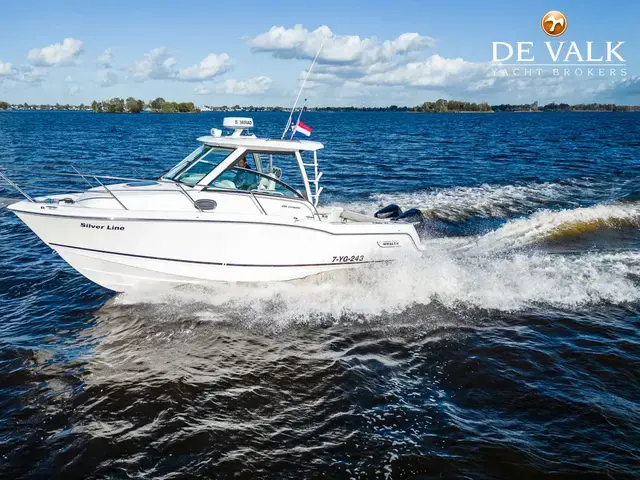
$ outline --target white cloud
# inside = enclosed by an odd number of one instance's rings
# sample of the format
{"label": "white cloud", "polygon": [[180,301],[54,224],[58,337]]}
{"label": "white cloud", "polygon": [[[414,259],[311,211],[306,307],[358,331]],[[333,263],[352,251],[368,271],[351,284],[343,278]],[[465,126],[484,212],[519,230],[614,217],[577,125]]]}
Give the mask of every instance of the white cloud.
{"label": "white cloud", "polygon": [[33,65],[40,66],[49,66],[74,65],[78,56],[83,52],[83,42],[79,40],[71,38],[65,38],[62,43],[58,43],[39,49],[35,48],[30,51],[27,58]]}
{"label": "white cloud", "polygon": [[69,75],[67,75],[63,80],[66,85],[68,93],[72,96],[74,96],[81,91],[81,88],[77,82]]}
{"label": "white cloud", "polygon": [[211,89],[210,88],[203,85],[199,85],[194,88],[194,93],[198,94],[199,95],[207,95],[211,93]]}
{"label": "white cloud", "polygon": [[595,92],[605,99],[622,102],[628,102],[632,101],[637,102],[640,98],[640,76],[632,76],[610,84],[602,84],[598,86]]}
{"label": "white cloud", "polygon": [[31,65],[21,65],[14,73],[11,78],[16,81],[21,83],[32,84],[36,84],[41,83],[48,74],[47,69],[35,67]]}
{"label": "white cloud", "polygon": [[14,70],[11,63],[6,63],[0,60],[0,76],[8,76],[13,74]]}
{"label": "white cloud", "polygon": [[175,66],[177,62],[170,54],[166,47],[160,47],[152,50],[144,55],[143,59],[135,62],[131,70],[134,80],[139,81],[144,81],[148,79],[167,79],[175,76]]}
{"label": "white cloud", "polygon": [[357,35],[335,35],[328,26],[324,25],[311,32],[298,24],[290,29],[274,26],[267,32],[260,34],[249,42],[253,50],[260,52],[271,52],[275,58],[313,59],[323,44],[322,50],[318,58],[318,63],[328,63],[348,65],[371,65],[381,62],[390,62],[402,55],[424,51],[435,44],[435,39],[414,33],[405,33],[393,40],[380,41],[373,37],[362,38]]}
{"label": "white cloud", "polygon": [[229,56],[225,53],[219,55],[211,53],[198,64],[181,70],[177,74],[177,78],[186,81],[199,81],[213,78],[224,73],[230,69],[231,65]]}
{"label": "white cloud", "polygon": [[238,95],[257,95],[266,93],[271,88],[272,80],[265,76],[261,76],[253,78],[244,81],[229,79],[216,85],[215,88],[217,92],[222,93]]}
{"label": "white cloud", "polygon": [[391,40],[382,40],[372,37],[361,37],[357,35],[337,35],[326,25],[311,31],[297,25],[290,29],[275,26],[250,41],[253,51],[271,53],[275,58],[312,60],[323,45],[315,67],[307,85],[309,89],[326,89],[321,94],[341,97],[343,90],[360,97],[362,91],[370,91],[379,87],[441,88],[476,80],[486,75],[488,65],[469,62],[462,59],[447,59],[435,54],[426,59],[421,59],[425,52],[436,44],[433,38],[415,33],[404,33]]}
{"label": "white cloud", "polygon": [[[357,66],[326,64],[318,65],[312,72],[305,88],[311,90],[318,90],[318,96],[330,96],[334,98],[343,98],[347,96],[356,99],[369,95],[386,96],[391,102],[398,101],[405,96],[402,89],[438,91],[441,96],[448,92],[461,92],[482,91],[491,87],[497,81],[503,80],[489,77],[491,73],[490,64],[470,62],[460,58],[447,58],[435,54],[422,61],[392,62],[381,62],[377,64],[365,66]],[[307,73],[300,72],[299,84]]]}
{"label": "white cloud", "polygon": [[9,86],[16,86],[17,84],[36,85],[42,82],[48,73],[47,69],[39,68],[26,64],[16,67],[12,67],[11,64],[0,62],[0,77],[4,77],[4,85]]}
{"label": "white cloud", "polygon": [[231,62],[229,56],[225,53],[219,55],[215,54],[210,54],[199,63],[190,67],[182,69],[177,68],[177,61],[170,53],[166,47],[160,47],[152,50],[144,55],[143,59],[135,62],[132,67],[128,69],[132,74],[133,79],[137,81],[145,81],[149,79],[158,79],[188,81],[201,81],[211,79],[224,73],[231,68]]}
{"label": "white cloud", "polygon": [[362,83],[394,85],[403,85],[415,87],[434,88],[449,87],[455,85],[467,84],[471,81],[485,78],[490,72],[489,64],[469,62],[461,58],[445,58],[435,53],[423,62],[412,62],[399,66],[388,71],[366,75],[362,79]]}
{"label": "white cloud", "polygon": [[99,69],[96,75],[96,83],[103,87],[108,87],[113,85],[117,83],[119,79],[117,74],[113,70],[109,69]]}
{"label": "white cloud", "polygon": [[104,66],[105,67],[111,67],[111,63],[113,58],[111,48],[107,48],[101,55],[97,57],[96,62],[100,65]]}

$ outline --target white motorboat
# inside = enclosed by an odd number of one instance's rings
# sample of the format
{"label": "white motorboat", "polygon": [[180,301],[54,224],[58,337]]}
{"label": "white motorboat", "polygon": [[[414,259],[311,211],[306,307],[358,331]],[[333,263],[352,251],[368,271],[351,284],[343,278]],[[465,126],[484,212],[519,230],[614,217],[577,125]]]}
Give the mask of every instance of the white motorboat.
{"label": "white motorboat", "polygon": [[80,179],[92,187],[85,191],[33,197],[4,171],[0,169],[0,178],[20,191],[26,199],[8,206],[35,234],[85,277],[106,288],[117,291],[154,287],[160,284],[205,284],[209,282],[260,282],[293,280],[329,271],[358,267],[395,260],[402,256],[419,254],[423,248],[413,224],[397,219],[399,211],[391,212],[396,219],[381,218],[348,211],[339,207],[319,207],[318,203],[321,192],[318,153],[323,147],[322,143],[304,140],[277,140],[258,138],[244,131],[253,127],[253,119],[232,117],[224,119],[224,127],[233,129],[233,133],[223,136],[221,130],[212,129],[211,135],[198,138],[199,147],[160,178],[150,181],[79,173],[65,173],[66,178]]}

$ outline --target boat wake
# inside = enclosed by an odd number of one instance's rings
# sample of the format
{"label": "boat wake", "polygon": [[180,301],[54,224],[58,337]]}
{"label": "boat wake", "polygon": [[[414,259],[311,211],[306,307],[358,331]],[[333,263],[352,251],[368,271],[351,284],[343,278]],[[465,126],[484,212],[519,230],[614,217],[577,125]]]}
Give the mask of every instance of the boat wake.
{"label": "boat wake", "polygon": [[475,217],[484,218],[507,218],[520,214],[530,213],[541,208],[560,207],[568,208],[578,206],[581,198],[588,197],[603,200],[616,194],[619,187],[614,189],[608,184],[604,185],[588,179],[575,179],[559,183],[524,183],[512,185],[483,185],[471,187],[462,187],[440,188],[416,192],[398,193],[373,193],[367,200],[350,203],[349,208],[365,213],[371,213],[389,204],[397,204],[405,210],[414,207],[419,208],[425,216],[446,221],[459,222]]}
{"label": "boat wake", "polygon": [[516,249],[547,241],[563,241],[606,230],[631,228],[635,231],[640,225],[640,203],[613,203],[558,211],[544,210],[535,213],[529,217],[514,219],[509,221],[497,229],[476,237],[466,239],[461,248],[468,248],[481,252],[485,252]]}
{"label": "boat wake", "polygon": [[[605,230],[631,229],[635,232],[640,224],[640,202],[615,202],[606,204],[560,210],[540,210],[526,217],[511,219],[489,232],[471,236],[430,237],[423,240],[427,248],[422,260],[415,259],[350,271],[333,272],[292,282],[261,284],[217,284],[204,287],[190,286],[163,292],[137,292],[120,295],[114,299],[114,305],[155,304],[173,316],[187,314],[208,321],[238,321],[247,324],[282,328],[295,324],[374,321],[386,318],[399,318],[395,314],[404,313],[403,318],[411,318],[410,311],[416,308],[422,321],[428,321],[430,312],[442,321],[440,308],[468,312],[473,309],[494,310],[507,312],[558,309],[580,310],[604,303],[622,305],[640,300],[640,252],[618,248],[599,249],[575,248],[560,253],[549,251],[548,246]],[[497,214],[502,206],[488,203],[485,211]],[[543,189],[555,190],[557,186],[547,185]],[[455,212],[460,203],[455,201],[452,208]],[[438,208],[445,209],[444,200]]]}

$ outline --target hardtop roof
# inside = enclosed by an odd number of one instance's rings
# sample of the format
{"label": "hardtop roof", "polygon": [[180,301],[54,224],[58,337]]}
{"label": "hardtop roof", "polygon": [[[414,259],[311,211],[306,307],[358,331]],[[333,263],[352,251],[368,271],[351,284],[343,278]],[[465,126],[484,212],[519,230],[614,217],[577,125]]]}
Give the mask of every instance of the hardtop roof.
{"label": "hardtop roof", "polygon": [[251,136],[236,136],[238,137],[226,136],[217,137],[211,136],[198,137],[198,141],[210,146],[225,148],[244,148],[254,150],[280,152],[316,151],[325,147],[321,142],[303,140],[286,140],[258,138]]}

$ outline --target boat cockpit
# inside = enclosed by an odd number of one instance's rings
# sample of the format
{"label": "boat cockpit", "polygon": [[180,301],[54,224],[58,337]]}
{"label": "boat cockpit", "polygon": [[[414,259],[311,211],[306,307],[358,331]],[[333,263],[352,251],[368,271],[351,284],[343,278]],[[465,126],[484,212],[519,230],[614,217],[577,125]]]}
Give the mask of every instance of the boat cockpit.
{"label": "boat cockpit", "polygon": [[[209,183],[203,186],[203,190],[216,189],[236,190],[275,195],[304,199],[304,195],[291,186],[281,180],[283,170],[273,164],[273,156],[263,152],[247,151]],[[195,187],[220,164],[233,153],[234,149],[214,147],[203,145],[160,178],[162,180],[178,182],[188,186]],[[263,157],[268,157],[268,164],[263,165]],[[295,162],[295,156],[291,154],[289,158]],[[282,161],[281,155],[277,155],[278,159]]]}
{"label": "boat cockpit", "polygon": [[[233,134],[223,137],[220,129],[211,129],[211,135],[199,138],[201,145],[194,151],[160,178],[161,181],[175,182],[190,187],[194,190],[207,191],[214,189],[231,190],[270,195],[306,200],[317,206],[321,189],[319,183],[322,173],[318,171],[317,150],[323,148],[322,143],[310,141],[258,139],[253,135],[242,135],[243,131],[253,127],[253,119],[232,117],[224,119],[223,127],[233,129]],[[302,188],[296,188],[283,180],[283,171],[295,176],[296,165],[300,175],[296,185]],[[274,160],[280,163],[283,167],[274,164]],[[303,154],[311,157],[303,160]],[[306,171],[311,166],[311,172]]]}

